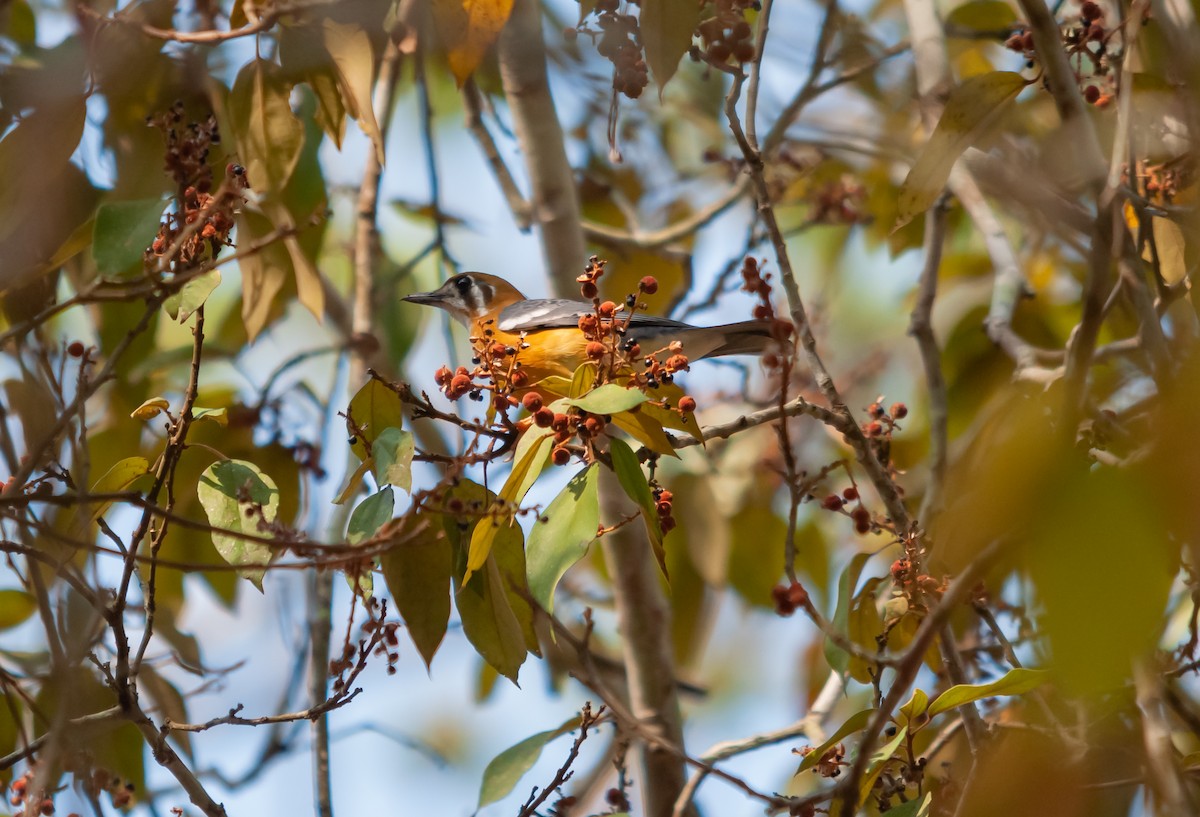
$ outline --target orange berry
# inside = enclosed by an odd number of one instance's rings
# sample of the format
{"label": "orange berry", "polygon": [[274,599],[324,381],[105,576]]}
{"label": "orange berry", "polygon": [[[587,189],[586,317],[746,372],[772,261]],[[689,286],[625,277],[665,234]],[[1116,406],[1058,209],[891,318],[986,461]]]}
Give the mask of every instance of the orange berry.
{"label": "orange berry", "polygon": [[639,283],[639,290],[649,295],[652,295],[656,293],[658,289],[658,281],[652,276],[644,276]]}
{"label": "orange berry", "polygon": [[686,395],[680,399],[678,404],[679,410],[685,413],[690,413],[695,411],[697,407],[697,404],[694,398]]}
{"label": "orange berry", "polygon": [[892,403],[889,412],[894,419],[902,419],[907,416],[908,412],[907,406],[903,402]]}
{"label": "orange berry", "polygon": [[537,392],[531,392],[524,395],[522,401],[523,405],[529,412],[536,412],[542,407],[543,403],[542,397]]}
{"label": "orange berry", "polygon": [[597,360],[604,356],[606,349],[605,345],[597,341],[590,341],[586,347],[586,354],[589,359]]}
{"label": "orange berry", "polygon": [[593,281],[584,281],[581,286],[581,293],[583,297],[589,300],[595,299],[598,295],[598,287]]}
{"label": "orange berry", "polygon": [[543,407],[535,411],[534,416],[534,421],[537,426],[544,428],[551,427],[556,415],[551,409]]}
{"label": "orange berry", "polygon": [[868,437],[877,437],[881,435],[883,431],[882,425],[877,421],[872,421],[865,426],[864,431]]}
{"label": "orange berry", "polygon": [[454,375],[448,367],[443,366],[435,372],[435,382],[440,386],[444,386],[451,380]]}
{"label": "orange berry", "polygon": [[566,465],[570,460],[570,451],[564,447],[558,447],[552,450],[552,460],[555,465],[560,466]]}
{"label": "orange berry", "polygon": [[605,301],[599,305],[598,310],[601,317],[608,318],[612,317],[616,310],[616,304],[611,301]]}

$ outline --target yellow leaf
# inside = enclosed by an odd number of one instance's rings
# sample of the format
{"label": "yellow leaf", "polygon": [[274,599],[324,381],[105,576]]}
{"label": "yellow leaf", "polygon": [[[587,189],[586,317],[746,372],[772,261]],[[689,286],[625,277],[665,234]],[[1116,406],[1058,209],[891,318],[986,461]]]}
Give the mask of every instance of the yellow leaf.
{"label": "yellow leaf", "polygon": [[[142,457],[130,457],[118,461],[93,485],[91,493],[96,494],[105,494],[114,493],[126,490],[138,479],[149,472],[149,461]],[[90,520],[94,522],[103,515],[112,504],[111,500],[94,505]]]}
{"label": "yellow leaf", "polygon": [[324,43],[334,63],[344,106],[349,114],[355,118],[363,132],[372,142],[380,165],[384,165],[384,147],[380,130],[373,110],[371,93],[374,68],[374,57],[369,37],[360,26],[337,23],[328,19],[323,22]]}
{"label": "yellow leaf", "polygon": [[504,525],[512,524],[512,518],[500,519],[509,509],[521,501],[543,468],[553,442],[552,434],[549,430],[533,427],[522,437],[514,456],[514,466],[498,495],[498,513],[494,516],[486,516],[478,522],[473,532],[468,551],[467,568],[462,584],[466,585],[474,572],[480,569],[486,561],[497,535]]}
{"label": "yellow leaf", "polygon": [[933,205],[946,183],[953,167],[960,155],[989,129],[1028,83],[1020,74],[1009,72],[994,72],[970,78],[952,91],[933,134],[905,179],[898,196],[898,210],[893,233]]}
{"label": "yellow leaf", "polygon": [[169,401],[161,397],[155,397],[149,399],[144,402],[131,413],[130,417],[137,420],[150,420],[169,408]]}
{"label": "yellow leaf", "polygon": [[[284,235],[283,243],[291,260],[296,282],[298,299],[320,323],[323,319],[325,298],[320,274],[315,265],[302,248],[295,234]],[[278,204],[266,203],[264,209],[277,229],[282,230],[291,230],[296,226],[286,207]]]}
{"label": "yellow leaf", "polygon": [[432,9],[437,30],[447,50],[447,61],[459,88],[474,71],[487,51],[498,38],[512,11],[513,0],[433,0]]}
{"label": "yellow leaf", "polygon": [[271,61],[259,59],[246,64],[238,74],[229,98],[229,109],[242,163],[246,166],[248,179],[253,188],[268,194],[282,192],[300,157],[305,130],[292,111],[289,98],[293,86],[277,64]]}
{"label": "yellow leaf", "polygon": [[[1188,273],[1184,255],[1185,247],[1184,235],[1178,224],[1167,218],[1153,217],[1152,223],[1154,240],[1158,255],[1161,275],[1166,284],[1173,285],[1184,279]],[[1149,246],[1146,250],[1148,260],[1152,260]]]}
{"label": "yellow leaf", "polygon": [[[249,340],[253,341],[269,321],[276,297],[283,288],[291,264],[286,252],[277,242],[273,242],[239,259],[238,265],[242,273],[242,317]],[[239,244],[250,246],[266,237],[271,231],[271,225],[261,215],[243,210],[238,219]]]}

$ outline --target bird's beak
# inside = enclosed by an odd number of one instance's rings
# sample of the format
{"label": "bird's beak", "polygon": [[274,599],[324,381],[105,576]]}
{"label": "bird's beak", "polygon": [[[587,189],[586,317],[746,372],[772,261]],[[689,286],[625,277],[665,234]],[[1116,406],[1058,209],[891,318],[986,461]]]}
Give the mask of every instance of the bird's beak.
{"label": "bird's beak", "polygon": [[439,291],[433,291],[434,292],[415,293],[405,296],[401,299],[407,302],[423,305],[428,305],[437,307],[442,305],[443,297]]}

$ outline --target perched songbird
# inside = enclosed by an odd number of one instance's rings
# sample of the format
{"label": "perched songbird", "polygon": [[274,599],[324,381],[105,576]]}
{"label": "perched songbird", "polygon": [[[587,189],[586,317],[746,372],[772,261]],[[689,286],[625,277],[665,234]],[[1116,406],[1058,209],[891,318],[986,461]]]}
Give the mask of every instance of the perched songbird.
{"label": "perched songbird", "polygon": [[[473,336],[517,347],[523,333],[525,346],[519,354],[522,367],[532,382],[550,375],[569,377],[587,360],[588,339],[580,327],[580,317],[596,315],[596,305],[585,301],[561,299],[528,299],[508,282],[496,276],[477,272],[457,274],[435,291],[410,295],[403,300],[442,308],[470,330]],[[681,353],[690,361],[711,357],[740,354],[760,354],[776,343],[771,321],[753,320],[711,327],[699,327],[668,319],[635,312],[623,337],[624,341],[639,344],[644,353],[652,353],[678,341],[682,346]]]}

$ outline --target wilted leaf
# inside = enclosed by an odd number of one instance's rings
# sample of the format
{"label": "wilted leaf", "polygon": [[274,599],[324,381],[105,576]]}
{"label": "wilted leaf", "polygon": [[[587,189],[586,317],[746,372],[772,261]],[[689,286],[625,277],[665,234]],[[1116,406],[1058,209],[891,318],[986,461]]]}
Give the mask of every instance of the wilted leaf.
{"label": "wilted leaf", "polygon": [[997,680],[982,684],[962,684],[951,687],[938,696],[927,709],[930,718],[960,706],[985,698],[1000,696],[1012,696],[1022,694],[1035,688],[1048,679],[1049,672],[1026,668],[1014,668]]}
{"label": "wilted leaf", "polygon": [[691,47],[693,32],[700,20],[701,5],[693,0],[642,0],[639,25],[647,63],[661,91],[676,72],[680,61]]}
{"label": "wilted leaf", "polygon": [[291,85],[278,65],[270,60],[257,59],[248,63],[239,71],[229,98],[229,109],[240,155],[252,187],[268,196],[282,192],[298,161],[303,143],[303,127],[291,110],[290,101]]}
{"label": "wilted leaf", "polygon": [[361,27],[355,25],[341,24],[327,19],[322,22],[325,46],[333,60],[342,93],[342,100],[347,112],[355,118],[363,132],[371,141],[381,167],[385,160],[382,136],[372,106],[372,84],[374,69],[374,57],[370,39]]}
{"label": "wilted leaf", "polygon": [[275,520],[279,503],[279,492],[274,482],[252,463],[239,460],[225,460],[213,464],[204,471],[197,486],[197,495],[211,525],[216,529],[212,533],[213,542],[218,552],[228,564],[244,568],[238,573],[250,581],[261,591],[263,574],[271,556],[271,549],[265,543],[243,537],[247,535],[260,536],[259,522],[269,524]]}
{"label": "wilted leaf", "polygon": [[599,521],[598,467],[594,462],[571,479],[561,492],[549,505],[531,529],[527,544],[528,577],[529,587],[534,599],[547,611],[553,612],[554,592],[558,582],[568,569],[585,555],[590,544],[596,539]]}
{"label": "wilted leaf", "polygon": [[552,433],[545,429],[532,427],[521,437],[514,454],[514,465],[498,496],[499,512],[483,517],[476,526],[469,545],[464,583],[469,581],[473,573],[483,565],[491,550],[494,541],[499,531],[515,524],[511,516],[512,510],[518,505],[543,469],[553,443]]}
{"label": "wilted leaf", "polygon": [[394,427],[390,427],[383,430],[371,445],[374,472],[378,483],[393,485],[411,493],[412,479],[411,467],[415,449],[412,433]]}
{"label": "wilted leaf", "polygon": [[153,418],[165,411],[169,410],[170,404],[168,400],[162,397],[153,397],[145,401],[129,414],[132,419],[145,421]]}
{"label": "wilted leaf", "polygon": [[144,252],[154,240],[159,230],[161,217],[167,202],[161,197],[151,199],[105,203],[98,208],[94,223],[92,242],[92,254],[98,273],[103,276],[112,277],[126,273],[140,270]]}
{"label": "wilted leaf", "polygon": [[433,0],[432,7],[435,24],[441,39],[447,49],[447,61],[460,89],[466,80],[474,71],[488,50],[498,38],[512,10],[514,0]]}
{"label": "wilted leaf", "polygon": [[590,391],[581,397],[568,401],[569,405],[579,408],[590,413],[601,415],[613,415],[629,410],[646,402],[649,398],[644,392],[636,388],[628,388],[615,383],[608,383]]}
{"label": "wilted leaf", "polygon": [[445,634],[451,609],[450,590],[452,575],[454,571],[452,546],[435,515],[421,515],[407,522],[395,545],[385,552],[380,560],[382,572],[397,609],[412,639],[428,668]]}
{"label": "wilted leaf", "polygon": [[581,722],[578,715],[565,722],[558,728],[541,732],[523,740],[505,750],[492,759],[484,771],[478,806],[480,808],[500,800],[510,794],[523,776],[530,770],[539,758],[543,748],[550,741],[579,727]]}
{"label": "wilted leaf", "polygon": [[981,138],[1028,83],[1020,74],[1012,72],[994,72],[969,78],[951,92],[935,130],[908,174],[899,192],[897,217],[892,232],[897,230],[933,205],[943,189],[955,163],[964,151]]}
{"label": "wilted leaf", "polygon": [[219,270],[210,270],[188,281],[179,291],[174,293],[164,301],[164,308],[172,319],[184,324],[199,307],[203,305],[211,294],[221,282],[222,278]]}
{"label": "wilted leaf", "polygon": [[627,444],[618,439],[612,439],[610,447],[613,469],[624,491],[640,508],[653,552],[664,575],[668,576],[663,543],[663,536],[653,495],[636,456]]}

